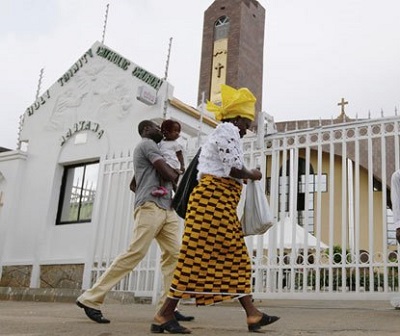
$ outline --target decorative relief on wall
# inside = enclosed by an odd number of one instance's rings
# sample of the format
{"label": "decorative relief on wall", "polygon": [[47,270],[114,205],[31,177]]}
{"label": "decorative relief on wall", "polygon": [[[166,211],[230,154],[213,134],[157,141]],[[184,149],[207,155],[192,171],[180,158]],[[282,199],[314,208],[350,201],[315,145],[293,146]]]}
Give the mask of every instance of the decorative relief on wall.
{"label": "decorative relief on wall", "polygon": [[49,122],[46,128],[55,130],[64,129],[65,125],[70,125],[76,123],[78,119],[78,110],[81,105],[83,100],[88,92],[80,91],[78,89],[71,87],[59,96],[57,98],[52,111]]}
{"label": "decorative relief on wall", "polygon": [[131,79],[136,78],[145,83],[156,90],[163,84],[163,80],[131,62],[103,45],[95,45],[86,51],[71,68],[60,77],[57,82],[32,104],[26,111],[25,116],[32,117],[45,105],[46,119],[43,126],[44,130],[61,132],[60,139],[61,145],[65,144],[67,140],[74,136],[76,132],[89,131],[96,133],[96,137],[100,139],[105,131],[100,125],[110,125],[119,123],[133,112],[134,105],[136,101],[136,91]]}
{"label": "decorative relief on wall", "polygon": [[120,73],[108,65],[104,64],[100,66],[89,66],[85,68],[71,80],[65,88],[65,91],[57,97],[46,129],[51,130],[67,130],[71,129],[82,120],[92,120],[103,123],[108,123],[120,120],[124,118],[132,111],[134,95],[126,80],[120,78]]}
{"label": "decorative relief on wall", "polygon": [[[49,89],[30,106],[26,110],[26,116],[31,117],[44,105],[55,99],[48,125],[44,128],[58,130],[66,127],[62,125],[68,125],[82,119],[90,119],[98,114],[100,122],[114,117],[120,119],[129,114],[133,101],[132,87],[121,79],[121,75],[132,67],[131,75],[158,90],[164,81],[136,65],[132,65],[130,61],[100,44],[100,46],[95,47],[96,51],[91,48],[85,52],[71,68],[58,79],[59,88],[69,88],[58,96]],[[84,99],[88,101],[88,106],[84,106]]]}
{"label": "decorative relief on wall", "polygon": [[97,115],[98,119],[103,122],[115,117],[118,119],[122,119],[128,115],[130,111],[133,104],[133,94],[132,90],[129,90],[125,82],[121,80],[122,81],[117,82],[111,81],[111,86],[106,88],[102,93],[98,93],[100,103],[98,108]]}

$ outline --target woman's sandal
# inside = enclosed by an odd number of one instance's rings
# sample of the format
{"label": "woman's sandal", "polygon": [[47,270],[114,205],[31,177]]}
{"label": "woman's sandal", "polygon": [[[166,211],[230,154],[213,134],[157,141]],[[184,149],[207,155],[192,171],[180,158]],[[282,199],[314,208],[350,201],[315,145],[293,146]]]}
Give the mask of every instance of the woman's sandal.
{"label": "woman's sandal", "polygon": [[273,323],[280,319],[280,317],[276,316],[270,316],[264,313],[263,314],[262,318],[258,322],[250,324],[248,324],[248,331],[252,332],[256,332],[260,330],[262,326],[265,326]]}
{"label": "woman's sandal", "polygon": [[190,334],[191,332],[192,331],[182,326],[174,319],[175,320],[171,320],[159,325],[157,324],[151,324],[151,333],[162,333],[165,331],[164,330],[172,334]]}

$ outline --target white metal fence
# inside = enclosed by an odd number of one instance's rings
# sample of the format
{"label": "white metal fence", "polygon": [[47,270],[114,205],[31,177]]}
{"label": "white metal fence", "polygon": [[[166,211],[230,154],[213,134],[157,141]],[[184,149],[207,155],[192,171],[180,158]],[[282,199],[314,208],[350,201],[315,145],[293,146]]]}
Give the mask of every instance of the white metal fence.
{"label": "white metal fence", "polygon": [[[253,259],[253,289],[255,298],[274,298],[387,299],[399,290],[399,252],[394,239],[394,230],[390,208],[390,175],[400,166],[399,117],[349,122],[274,134],[267,137],[262,148],[257,148],[257,138],[244,139],[245,156],[248,167],[260,166],[264,174],[266,192],[276,221],[275,226],[280,225],[288,216],[290,225],[289,230],[273,230],[265,236],[247,237],[246,242]],[[132,157],[128,154],[117,158],[104,158],[101,162],[98,196],[93,220],[97,229],[97,235],[93,258],[86,266],[86,285],[94,281],[109,265],[115,256],[128,246],[132,224],[132,208],[133,196],[128,187],[132,174]],[[158,247],[154,243],[145,259],[116,289],[132,291],[138,296],[156,297],[160,288],[159,255]],[[306,233],[300,238],[293,238],[287,242],[288,232],[294,237],[299,225]]]}
{"label": "white metal fence", "polygon": [[[96,227],[96,235],[93,248],[93,256],[85,266],[83,287],[89,287],[110,265],[116,256],[125,250],[129,244],[133,225],[133,200],[134,194],[128,189],[133,173],[133,164],[131,151],[110,157],[103,158],[100,163],[99,180],[99,185],[92,222]],[[157,297],[160,286],[159,258],[160,254],[157,245],[153,242],[145,259],[128,275],[116,286],[115,290],[134,292],[137,297]]]}
{"label": "white metal fence", "polygon": [[[260,155],[266,175],[266,190],[277,224],[281,226],[285,216],[290,218],[290,229],[270,232],[267,237],[257,237],[249,244],[254,262],[254,294],[260,298],[321,298],[360,299],[387,298],[399,290],[399,252],[394,241],[394,230],[390,206],[390,178],[394,170],[399,168],[399,117],[327,125],[273,135],[267,138],[263,155],[257,150],[255,141],[247,144],[249,161]],[[296,241],[297,224],[308,233]],[[292,232],[293,239],[287,243],[284,236]],[[316,237],[316,243],[309,242]]]}

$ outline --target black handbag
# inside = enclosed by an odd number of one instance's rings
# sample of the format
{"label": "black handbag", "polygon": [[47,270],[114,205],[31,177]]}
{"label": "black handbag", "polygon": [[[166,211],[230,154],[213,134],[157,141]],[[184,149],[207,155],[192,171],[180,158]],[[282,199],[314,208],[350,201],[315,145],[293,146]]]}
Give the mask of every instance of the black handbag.
{"label": "black handbag", "polygon": [[201,149],[201,147],[193,158],[183,175],[177,189],[173,199],[171,205],[175,210],[180,217],[184,219],[186,213],[189,197],[192,191],[197,184],[198,183],[197,178],[198,171],[197,169],[198,161]]}

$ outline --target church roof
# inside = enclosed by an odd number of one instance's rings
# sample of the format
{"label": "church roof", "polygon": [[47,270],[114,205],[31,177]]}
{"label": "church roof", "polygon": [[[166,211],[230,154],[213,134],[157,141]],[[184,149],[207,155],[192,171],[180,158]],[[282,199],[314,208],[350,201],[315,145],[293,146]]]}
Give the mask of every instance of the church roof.
{"label": "church roof", "polygon": [[277,122],[275,123],[278,132],[282,132],[299,130],[303,129],[316,128],[323,126],[327,126],[337,124],[347,123],[356,121],[356,119],[349,118],[345,113],[341,113],[337,118],[333,119],[318,119],[296,120],[292,120]]}

